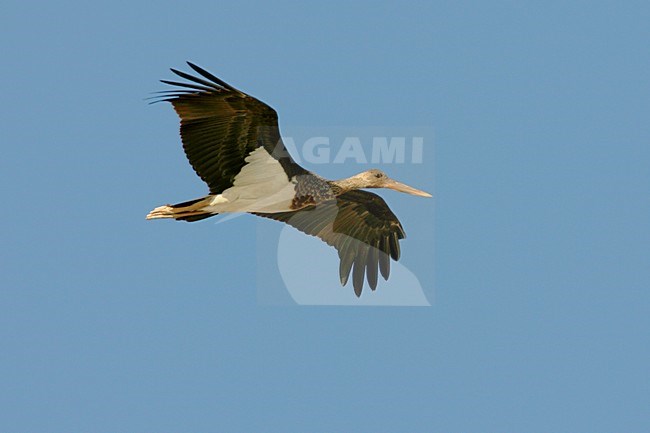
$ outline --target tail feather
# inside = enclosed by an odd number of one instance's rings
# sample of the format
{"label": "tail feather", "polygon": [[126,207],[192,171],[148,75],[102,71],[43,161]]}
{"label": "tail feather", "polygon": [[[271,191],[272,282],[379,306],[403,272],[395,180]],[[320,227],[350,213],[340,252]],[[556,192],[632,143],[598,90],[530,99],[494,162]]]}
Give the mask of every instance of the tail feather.
{"label": "tail feather", "polygon": [[176,220],[180,220],[190,222],[194,222],[217,215],[216,213],[207,212],[201,209],[209,204],[212,198],[208,196],[198,199],[171,205],[160,206],[152,210],[146,217],[147,220],[154,219],[172,218]]}
{"label": "tail feather", "polygon": [[213,213],[203,213],[205,214],[201,214],[186,216],[177,217],[174,219],[189,222],[194,222],[198,221],[218,215],[219,214]]}

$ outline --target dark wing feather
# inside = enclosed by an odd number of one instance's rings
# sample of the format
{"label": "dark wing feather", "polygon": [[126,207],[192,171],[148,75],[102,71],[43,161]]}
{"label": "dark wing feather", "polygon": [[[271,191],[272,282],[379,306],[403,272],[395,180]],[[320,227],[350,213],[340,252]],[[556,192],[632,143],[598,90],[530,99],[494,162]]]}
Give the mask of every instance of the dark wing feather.
{"label": "dark wing feather", "polygon": [[208,184],[211,194],[216,194],[232,186],[234,178],[241,170],[245,163],[245,158],[255,149],[262,146],[279,161],[289,178],[307,172],[292,160],[282,142],[279,131],[277,113],[266,104],[238,90],[199,67],[188,62],[189,66],[203,77],[198,77],[173,69],[174,74],[193,82],[187,83],[165,80],[160,80],[164,83],[184,88],[173,93],[161,95],[158,101],[170,101],[181,120],[181,136],[185,153],[196,173]]}
{"label": "dark wing feather", "polygon": [[318,237],[338,250],[340,261],[340,277],[342,285],[346,285],[352,270],[354,290],[357,296],[361,295],[365,275],[371,288],[376,289],[378,268],[384,279],[388,279],[390,271],[390,256],[395,260],[399,259],[399,240],[406,236],[399,221],[382,198],[375,194],[366,191],[354,190],[343,194],[334,199],[293,212],[271,213],[256,213],[256,215],[284,222],[307,234]]}

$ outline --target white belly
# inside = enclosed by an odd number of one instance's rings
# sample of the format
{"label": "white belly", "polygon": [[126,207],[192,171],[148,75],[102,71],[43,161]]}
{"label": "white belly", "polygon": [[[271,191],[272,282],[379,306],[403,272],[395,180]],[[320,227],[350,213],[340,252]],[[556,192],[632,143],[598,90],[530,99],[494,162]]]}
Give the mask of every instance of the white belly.
{"label": "white belly", "polygon": [[290,206],[295,195],[295,185],[289,182],[285,187],[277,191],[273,191],[269,195],[268,191],[257,191],[253,189],[238,189],[234,187],[226,190],[221,194],[215,195],[209,205],[202,208],[203,210],[215,213],[244,212],[260,212],[269,213],[289,211],[292,210]]}
{"label": "white belly", "polygon": [[292,210],[290,206],[295,196],[295,178],[289,179],[279,162],[268,153],[264,148],[260,147],[253,151],[246,159],[247,164],[243,167],[240,173],[234,179],[233,186],[214,196],[209,204],[201,209],[213,213],[248,212],[257,212],[272,213]]}

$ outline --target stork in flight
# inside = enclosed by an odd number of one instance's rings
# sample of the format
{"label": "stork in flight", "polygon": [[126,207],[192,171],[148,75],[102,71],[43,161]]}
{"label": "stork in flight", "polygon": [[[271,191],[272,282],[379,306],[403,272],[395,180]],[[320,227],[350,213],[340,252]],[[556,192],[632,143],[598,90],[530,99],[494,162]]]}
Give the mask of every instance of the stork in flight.
{"label": "stork in flight", "polygon": [[170,71],[190,82],[160,81],[182,88],[163,92],[157,101],[170,101],[181,120],[180,132],[185,153],[194,170],[209,187],[209,195],[195,200],[155,208],[145,218],[150,219],[170,218],[191,222],[200,220],[224,213],[248,213],[286,223],[307,234],[318,237],[338,250],[340,261],[339,273],[341,284],[345,286],[352,271],[355,295],[361,296],[365,275],[372,290],[377,286],[378,270],[387,281],[390,270],[390,258],[397,261],[400,255],[399,241],[406,236],[399,221],[380,196],[360,189],[367,188],[387,188],[422,197],[432,197],[428,193],[395,181],[376,168],[339,180],[327,180],[295,163],[284,146],[279,131],[277,113],[271,107],[233,87],[201,68],[189,62],[187,63],[201,78],[174,69]]}

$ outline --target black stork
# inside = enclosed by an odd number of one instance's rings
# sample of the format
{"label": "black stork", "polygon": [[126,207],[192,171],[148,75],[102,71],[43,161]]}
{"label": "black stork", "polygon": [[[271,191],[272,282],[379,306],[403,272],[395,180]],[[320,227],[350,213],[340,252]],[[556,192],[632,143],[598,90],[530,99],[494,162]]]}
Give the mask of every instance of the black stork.
{"label": "black stork", "polygon": [[157,207],[147,215],[147,219],[171,218],[191,222],[200,220],[224,213],[248,213],[286,223],[307,234],[318,237],[338,250],[340,261],[339,271],[341,284],[346,285],[353,267],[353,285],[356,296],[361,296],[365,275],[372,290],[377,286],[378,269],[387,281],[390,270],[390,258],[397,261],[400,256],[399,241],[406,236],[399,221],[382,198],[361,188],[386,188],[423,197],[432,197],[427,193],[396,181],[375,168],[342,180],[328,180],[299,166],[287,152],[279,132],[277,113],[273,108],[233,87],[198,66],[187,63],[200,77],[174,69],[170,71],[190,82],[160,81],[181,88],[162,92],[155,102],[166,101],[171,103],[180,118],[180,132],[185,153],[194,170],[209,187],[209,196],[181,203]]}

